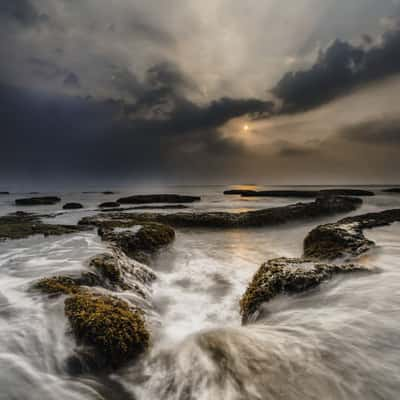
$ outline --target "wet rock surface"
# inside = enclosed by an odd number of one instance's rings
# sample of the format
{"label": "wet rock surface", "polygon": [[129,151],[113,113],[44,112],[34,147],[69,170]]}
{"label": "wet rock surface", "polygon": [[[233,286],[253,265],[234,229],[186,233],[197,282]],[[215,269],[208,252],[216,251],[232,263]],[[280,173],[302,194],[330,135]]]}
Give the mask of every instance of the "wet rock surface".
{"label": "wet rock surface", "polygon": [[390,189],[385,189],[381,191],[385,193],[390,193],[399,194],[400,192],[400,188],[388,188]]}
{"label": "wet rock surface", "polygon": [[117,202],[104,202],[99,205],[99,208],[116,208],[120,207],[120,204]]}
{"label": "wet rock surface", "polygon": [[225,195],[239,195],[246,196],[257,193],[256,191],[252,190],[246,190],[235,189],[231,190],[227,190],[222,193]]}
{"label": "wet rock surface", "polygon": [[47,196],[43,197],[38,197],[24,198],[16,199],[14,203],[18,206],[26,206],[47,205],[52,205],[57,203],[61,201],[62,200],[58,197],[54,196]]}
{"label": "wet rock surface", "polygon": [[78,209],[82,209],[83,207],[83,205],[79,203],[72,202],[70,203],[66,203],[63,207],[63,209],[68,210]]}
{"label": "wet rock surface", "polygon": [[190,203],[202,200],[197,196],[191,196],[172,194],[154,194],[152,195],[135,195],[118,199],[117,202],[123,204],[139,204],[160,203]]}
{"label": "wet rock surface", "polygon": [[317,191],[311,191],[289,190],[272,190],[270,191],[265,191],[251,192],[247,194],[242,195],[242,196],[253,197],[289,197],[310,198],[314,198],[318,196],[319,192]]}
{"label": "wet rock surface", "polygon": [[344,264],[340,265],[334,264],[317,263],[303,258],[296,259],[280,258],[271,260],[261,266],[254,276],[247,289],[240,301],[240,311],[243,323],[247,323],[251,321],[255,321],[261,312],[260,306],[269,301],[279,294],[286,294],[288,295],[301,293],[316,287],[328,279],[332,278],[335,274],[357,272],[369,272],[367,268],[360,265],[352,264]]}
{"label": "wet rock surface", "polygon": [[355,257],[369,250],[375,244],[364,236],[363,230],[375,227],[384,226],[400,220],[400,209],[394,209],[376,213],[371,213],[345,218],[335,223],[321,225],[311,231],[304,240],[304,256],[312,259],[331,260],[338,258],[344,258]]}
{"label": "wet rock surface", "polygon": [[107,228],[107,227],[99,229],[99,234],[103,240],[107,241],[113,244],[123,251],[131,257],[143,262],[148,262],[148,257],[162,247],[171,243],[175,237],[175,233],[173,229],[166,225],[158,223],[146,223],[142,226],[138,226],[138,229],[134,231],[129,229],[123,230],[118,230]]}
{"label": "wet rock surface", "polygon": [[20,212],[1,217],[0,218],[0,240],[11,239],[20,239],[39,234],[46,236],[55,235],[61,235],[83,231],[88,229],[81,225],[80,226],[72,225],[66,225],[46,224],[41,221],[40,216],[28,213]]}
{"label": "wet rock surface", "polygon": [[313,202],[307,203],[299,203],[287,206],[266,209],[239,213],[218,212],[184,213],[156,214],[158,213],[119,213],[98,215],[93,217],[87,217],[80,220],[79,224],[86,225],[92,225],[100,227],[127,227],[140,224],[147,222],[157,222],[180,227],[238,228],[243,227],[272,226],[300,220],[306,220],[318,217],[333,215],[337,213],[355,211],[362,203],[361,199],[348,197],[322,196]]}
{"label": "wet rock surface", "polygon": [[346,196],[374,196],[375,194],[374,192],[366,190],[356,189],[327,189],[319,191],[319,194],[337,195]]}

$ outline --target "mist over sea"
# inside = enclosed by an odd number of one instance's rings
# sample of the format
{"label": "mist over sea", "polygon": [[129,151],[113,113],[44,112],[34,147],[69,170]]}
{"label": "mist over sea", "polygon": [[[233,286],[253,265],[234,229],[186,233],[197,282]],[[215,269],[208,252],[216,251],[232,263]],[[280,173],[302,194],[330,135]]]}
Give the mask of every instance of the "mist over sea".
{"label": "mist over sea", "polygon": [[[177,228],[173,245],[159,251],[151,265],[158,278],[152,285],[153,311],[151,323],[153,341],[151,350],[142,358],[110,374],[73,374],[66,362],[76,346],[63,311],[64,297],[47,297],[29,290],[34,281],[47,276],[75,274],[88,270],[87,259],[108,249],[95,230],[54,237],[32,236],[26,239],[2,241],[0,245],[0,400],[135,400],[309,400],[399,400],[400,389],[400,223],[365,231],[367,237],[378,245],[358,260],[363,265],[379,268],[380,273],[353,277],[339,276],[310,291],[294,296],[279,296],[268,303],[266,315],[255,324],[242,326],[239,311],[239,300],[252,277],[262,263],[274,257],[301,257],[303,240],[309,231],[318,225],[354,215],[400,207],[400,195],[381,192],[384,187],[358,186],[376,192],[374,197],[363,197],[363,205],[354,212],[273,227],[234,229]],[[15,207],[15,198],[35,196],[21,191],[0,197],[0,215],[21,211],[58,215],[44,219],[47,223],[76,224],[82,217],[97,214],[99,203],[114,200],[127,194],[174,193],[202,196],[202,201],[188,205],[187,211],[218,211],[239,212],[280,206],[314,200],[290,198],[249,198],[222,195],[227,186],[152,186],[144,187],[105,187],[63,192],[39,193],[60,196],[63,202],[51,206]],[[305,190],[311,187],[248,186],[248,190],[285,189]],[[62,203],[79,202],[85,207],[78,210],[62,210]],[[114,189],[116,194],[106,195],[100,192]],[[173,210],[157,210],[157,212],[177,212]]]}

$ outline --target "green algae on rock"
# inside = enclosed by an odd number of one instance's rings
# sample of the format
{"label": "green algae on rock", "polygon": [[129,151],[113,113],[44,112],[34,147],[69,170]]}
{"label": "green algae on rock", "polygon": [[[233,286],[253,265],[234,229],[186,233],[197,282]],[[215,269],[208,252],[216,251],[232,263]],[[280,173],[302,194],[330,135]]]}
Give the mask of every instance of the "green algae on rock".
{"label": "green algae on rock", "polygon": [[78,342],[90,347],[94,350],[99,367],[109,367],[116,368],[128,361],[138,356],[148,348],[150,341],[150,334],[146,327],[144,318],[141,311],[131,309],[127,303],[111,296],[99,295],[91,293],[81,293],[65,299],[65,313],[72,327],[72,331]]}
{"label": "green algae on rock", "polygon": [[256,273],[240,301],[240,312],[242,316],[242,322],[247,323],[253,318],[257,318],[260,306],[280,294],[293,294],[300,293],[317,286],[334,275],[339,273],[360,272],[370,271],[365,267],[354,264],[343,264],[341,265],[316,263],[306,259],[297,259],[280,258],[270,260],[262,265]]}
{"label": "green algae on rock", "polygon": [[18,212],[6,216],[0,217],[0,240],[11,239],[19,239],[26,238],[33,235],[40,234],[45,236],[56,235],[60,235],[78,232],[88,230],[88,228],[83,226],[47,224],[41,222],[40,216],[22,212]]}
{"label": "green algae on rock", "polygon": [[158,223],[150,223],[148,222],[143,225],[139,225],[137,231],[127,229],[125,230],[118,230],[106,228],[99,228],[99,234],[102,239],[111,243],[112,243],[131,257],[140,261],[147,261],[147,256],[152,254],[160,248],[169,244],[175,239],[175,233],[173,229],[166,225]]}

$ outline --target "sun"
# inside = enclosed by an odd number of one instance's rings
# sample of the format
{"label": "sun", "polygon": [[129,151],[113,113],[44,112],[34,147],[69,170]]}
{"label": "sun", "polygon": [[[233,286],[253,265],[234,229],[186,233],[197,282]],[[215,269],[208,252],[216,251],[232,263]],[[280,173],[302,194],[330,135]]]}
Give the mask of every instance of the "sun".
{"label": "sun", "polygon": [[244,131],[249,131],[250,127],[248,125],[244,125],[243,128]]}

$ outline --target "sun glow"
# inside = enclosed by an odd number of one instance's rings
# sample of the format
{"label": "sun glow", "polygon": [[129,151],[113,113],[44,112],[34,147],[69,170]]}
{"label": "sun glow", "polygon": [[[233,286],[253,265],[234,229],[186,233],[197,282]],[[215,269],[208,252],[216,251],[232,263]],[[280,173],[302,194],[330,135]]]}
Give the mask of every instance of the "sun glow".
{"label": "sun glow", "polygon": [[244,125],[243,128],[244,131],[249,131],[250,127],[248,125]]}

